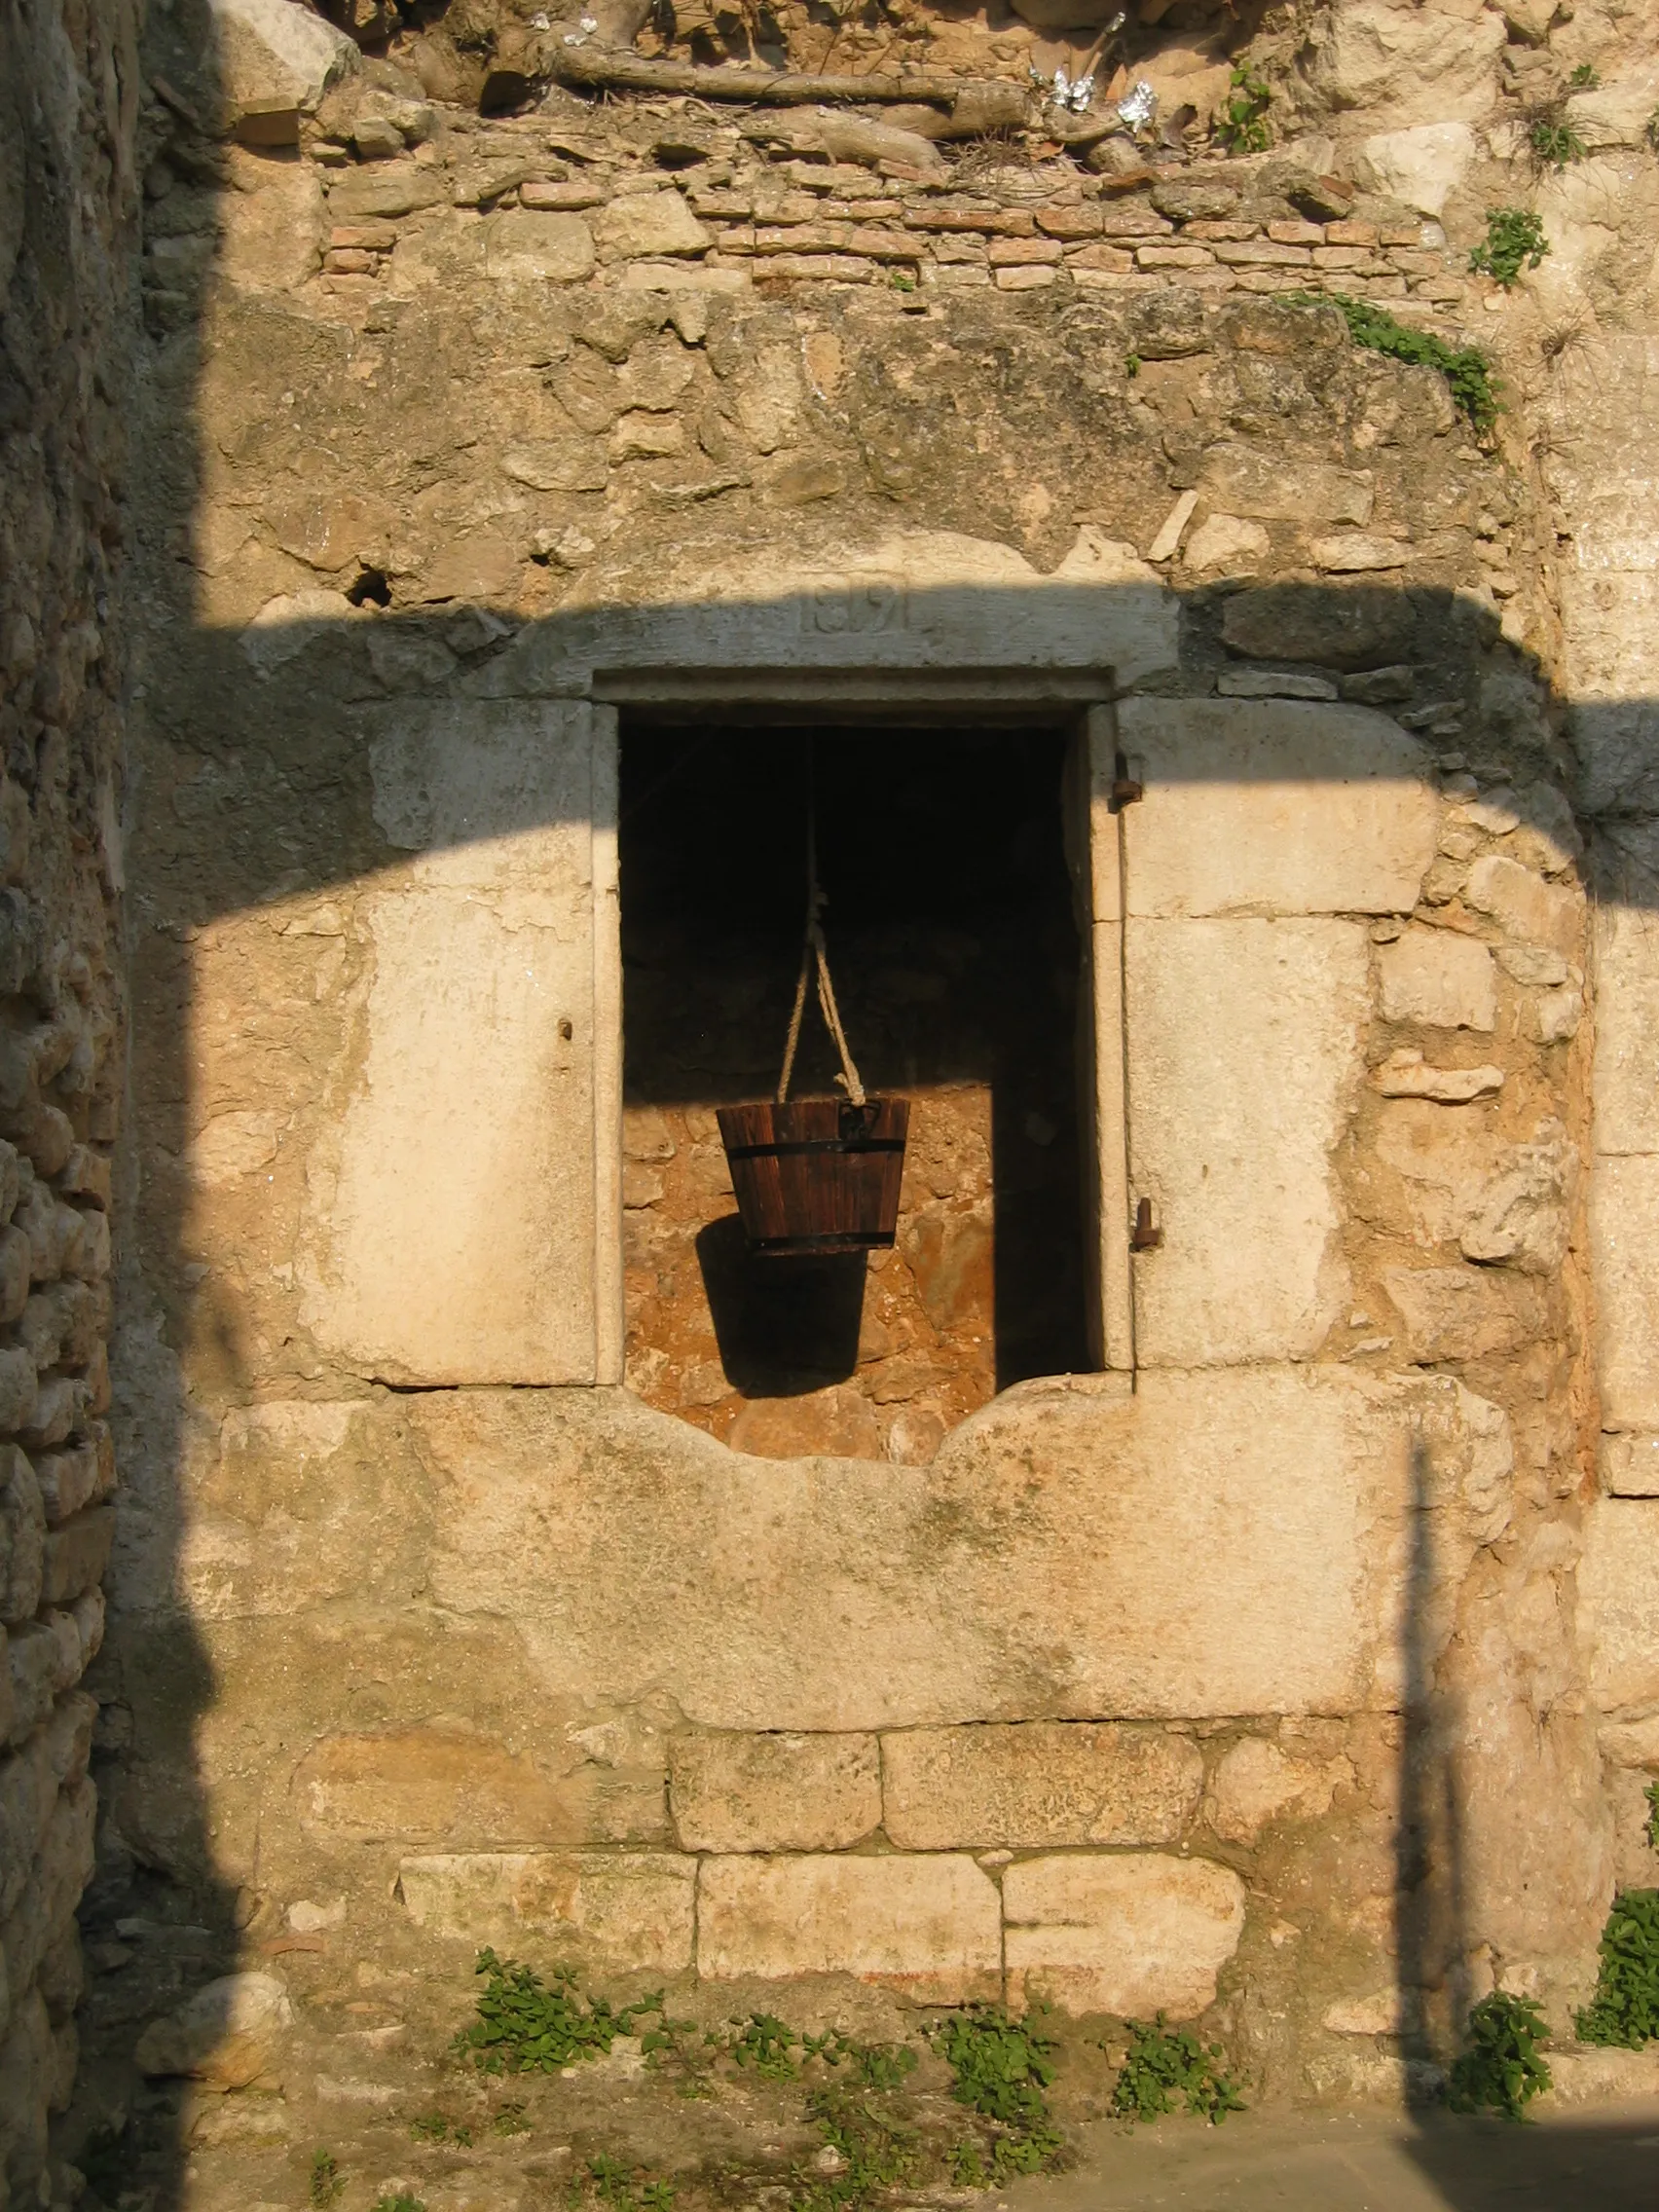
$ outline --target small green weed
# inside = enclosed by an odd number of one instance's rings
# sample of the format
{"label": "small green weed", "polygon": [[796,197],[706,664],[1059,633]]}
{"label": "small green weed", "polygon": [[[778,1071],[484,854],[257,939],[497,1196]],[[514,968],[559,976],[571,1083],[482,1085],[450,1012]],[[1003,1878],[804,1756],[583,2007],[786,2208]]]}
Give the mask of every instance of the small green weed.
{"label": "small green weed", "polygon": [[416,2140],[442,2144],[446,2143],[462,2148],[470,2148],[474,2139],[470,2127],[451,2122],[440,2111],[417,2118],[411,2122],[410,2134]]}
{"label": "small green weed", "polygon": [[1656,107],[1649,116],[1644,127],[1644,135],[1649,148],[1659,153],[1659,107]]}
{"label": "small green weed", "polygon": [[648,2068],[674,2080],[678,2094],[687,2098],[705,2098],[713,2095],[712,2077],[716,2061],[723,2047],[719,2039],[707,2030],[700,2035],[695,2020],[672,2018],[663,2009],[656,2025],[644,2031],[641,2046]]}
{"label": "small green weed", "polygon": [[309,2191],[310,2203],[321,2212],[335,2204],[345,2185],[335,2157],[325,2149],[319,2148],[313,2153],[311,2168]]}
{"label": "small green weed", "polygon": [[1505,290],[1514,287],[1524,268],[1536,269],[1550,249],[1537,215],[1533,211],[1513,207],[1488,209],[1486,239],[1469,253],[1470,270],[1489,275]]}
{"label": "small green weed", "polygon": [[1131,381],[1138,377],[1142,366],[1141,357],[1136,353],[1131,351],[1125,355],[1125,367],[1126,377]]}
{"label": "small green weed", "polygon": [[1537,116],[1530,126],[1527,138],[1528,145],[1537,165],[1559,170],[1586,157],[1587,147],[1569,121],[1560,111]]}
{"label": "small green weed", "polygon": [[1267,119],[1272,96],[1271,89],[1245,62],[1233,67],[1229,98],[1212,120],[1212,136],[1227,152],[1236,155],[1266,151],[1271,142],[1271,130]]}
{"label": "small green weed", "polygon": [[790,2212],[841,2212],[866,2203],[873,2192],[898,2188],[916,2180],[919,2164],[914,2133],[877,2106],[872,2093],[852,2081],[819,2083],[808,2090],[805,2102],[808,2116],[820,2127],[826,2143],[839,2153],[844,2166],[835,2176],[814,2180],[791,2198]]}
{"label": "small green weed", "polygon": [[676,2194],[675,2183],[666,2179],[650,2179],[645,2168],[630,2168],[608,2156],[601,2155],[588,2159],[587,2171],[600,2200],[613,2212],[671,2212]]}
{"label": "small green weed", "polygon": [[1172,2112],[1176,2095],[1182,2097],[1187,2111],[1218,2125],[1228,2113],[1245,2110],[1239,2087],[1215,2063],[1225,2055],[1220,2045],[1202,2046],[1189,2029],[1166,2030],[1161,2012],[1153,2023],[1127,2022],[1131,2040],[1113,2090],[1113,2111],[1132,2123]]}
{"label": "small green weed", "polygon": [[[1493,429],[1500,409],[1493,384],[1491,358],[1478,347],[1454,348],[1435,335],[1404,325],[1375,303],[1337,293],[1328,298],[1343,313],[1354,344],[1406,363],[1436,368],[1445,378],[1455,403],[1476,432],[1484,435]],[[1314,294],[1290,295],[1304,304],[1323,304]]]}
{"label": "small green weed", "polygon": [[556,1970],[549,1984],[528,1966],[499,1959],[491,1948],[480,1950],[474,1972],[488,1978],[477,2003],[478,2018],[457,2034],[452,2048],[487,2075],[531,2072],[552,2073],[572,2062],[605,2055],[618,2036],[631,2034],[639,2016],[661,2009],[661,1994],[615,2010],[603,1998],[584,1999],[569,1970]]}
{"label": "small green weed", "polygon": [[1650,1848],[1659,1850],[1659,1782],[1647,1784],[1644,1794],[1649,1808],[1645,1825],[1646,1840]]}
{"label": "small green weed", "polygon": [[1494,2111],[1513,2120],[1521,2121],[1527,2102],[1551,2084],[1549,2066],[1537,2053],[1537,2046],[1548,2032],[1536,2002],[1497,1990],[1479,2002],[1471,2010],[1467,2024],[1469,2047],[1455,2060],[1449,2077],[1448,2101],[1454,2112]]}
{"label": "small green weed", "polygon": [[393,2194],[383,2194],[375,2202],[371,2212],[427,2212],[424,2201],[406,2191]]}
{"label": "small green weed", "polygon": [[1601,1938],[1599,1982],[1592,2003],[1576,2014],[1575,2027],[1581,2042],[1635,2048],[1659,2037],[1659,1890],[1630,1890],[1616,1897]]}
{"label": "small green weed", "polygon": [[1599,74],[1594,65],[1586,61],[1576,65],[1570,74],[1568,81],[1570,87],[1575,90],[1594,90],[1600,88],[1601,82]]}
{"label": "small green weed", "polygon": [[525,2108],[522,2103],[510,2102],[502,2105],[496,2113],[491,2121],[491,2132],[499,2137],[514,2137],[531,2133],[531,2124],[525,2116]]}
{"label": "small green weed", "polygon": [[800,2040],[786,2022],[774,2015],[754,2012],[727,2047],[738,2068],[752,2071],[761,2079],[776,2082],[793,2081],[800,2071],[791,2054]]}
{"label": "small green weed", "polygon": [[963,2177],[978,2166],[996,2186],[1011,2174],[1035,2172],[1051,2162],[1063,2147],[1046,2096],[1054,2077],[1052,2039],[1042,2033],[1041,2009],[1017,2021],[999,2006],[975,2006],[947,2017],[934,2032],[935,2044],[953,2073],[952,2097],[995,2126],[988,2170],[977,2143],[960,2144],[953,2157],[960,2186],[971,2186]]}

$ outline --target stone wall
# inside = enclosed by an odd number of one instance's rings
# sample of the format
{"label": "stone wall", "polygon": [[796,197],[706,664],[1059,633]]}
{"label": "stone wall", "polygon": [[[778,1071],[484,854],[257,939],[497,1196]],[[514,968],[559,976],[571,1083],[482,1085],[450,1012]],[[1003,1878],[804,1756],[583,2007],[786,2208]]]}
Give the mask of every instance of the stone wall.
{"label": "stone wall", "polygon": [[121,720],[129,674],[120,559],[131,534],[126,460],[137,185],[136,10],[118,5],[94,12],[54,8],[0,17],[0,2203],[58,2202],[61,2186],[47,2175],[48,2115],[69,2101],[83,1974],[76,1908],[92,1864],[95,1793],[87,1774],[96,1708],[79,1684],[104,1635],[103,1572],[114,1528],[109,1363],[111,1155],[124,1078],[125,976],[116,903],[121,885]]}
{"label": "stone wall", "polygon": [[[101,1699],[102,1879],[87,1909],[101,1973],[83,2016],[105,2118],[127,2120],[137,2029],[210,1974],[259,1962],[244,1998],[305,2063],[197,2064],[212,2086],[396,2101],[403,2017],[358,2026],[351,1986],[440,2014],[478,1943],[836,2013],[873,1988],[903,2004],[984,1996],[1201,2020],[1268,2094],[1392,2094],[1493,1981],[1537,1992],[1564,2033],[1615,1882],[1646,1871],[1639,1816],[1654,1737],[1646,1272],[1648,915],[1643,514],[1625,457],[1648,397],[1646,52],[1581,7],[1549,66],[1599,58],[1610,94],[1572,96],[1600,170],[1540,188],[1556,253],[1514,296],[1467,270],[1488,203],[1513,191],[1533,39],[1489,11],[1347,1],[1261,43],[1295,140],[1266,156],[1090,167],[1056,147],[828,159],[683,102],[547,100],[487,123],[276,0],[151,23],[144,146],[140,790],[132,830],[133,1124],[116,1389],[124,1481]],[[627,1159],[661,1141],[624,1109],[617,884],[617,714],[675,701],[1089,718],[1092,803],[1084,885],[1107,1359],[907,1428],[866,1420],[821,1456],[758,1457],[646,1404],[625,1380]],[[15,1330],[41,1383],[7,1494],[59,1514],[54,1613],[11,1641],[60,1697],[11,1771],[65,1834],[18,1909],[59,1931],[85,1870],[87,1708],[67,1693],[93,1642],[103,1526],[99,1150],[113,1140],[119,979],[104,941],[122,803],[112,768],[122,624],[71,588],[27,620],[30,736],[28,928],[66,952],[18,968],[18,1221],[41,1278]],[[71,1942],[19,1977],[9,1922],[17,2178],[31,2183],[70,2053]],[[1500,356],[1512,412],[1480,438],[1436,372],[1356,350],[1326,290],[1369,297]],[[6,498],[49,486],[53,433],[102,437],[113,400],[94,381],[76,403],[30,386],[41,441]],[[115,313],[120,240],[82,262],[87,331]],[[633,1379],[655,1350],[705,1367],[636,1296]],[[84,131],[129,81],[119,55],[76,108]],[[1163,1240],[1130,1257],[1126,1202],[1146,1198]],[[90,442],[73,498],[115,474]],[[1145,794],[1112,810],[1118,753]],[[102,194],[132,197],[118,137]]]}

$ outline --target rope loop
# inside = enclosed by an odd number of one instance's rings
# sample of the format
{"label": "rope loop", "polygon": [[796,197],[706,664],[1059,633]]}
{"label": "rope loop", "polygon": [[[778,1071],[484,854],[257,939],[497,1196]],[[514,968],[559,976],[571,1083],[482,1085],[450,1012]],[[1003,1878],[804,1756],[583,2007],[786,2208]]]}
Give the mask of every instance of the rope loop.
{"label": "rope loop", "polygon": [[832,985],[822,918],[827,898],[818,881],[816,855],[815,804],[809,800],[807,848],[808,899],[801,960],[775,1103],[787,1104],[803,1020],[809,977],[816,967],[816,993],[821,1014],[839,1054],[842,1073],[837,1077],[851,1105],[861,1108],[866,1102],[866,1092],[848,1046]]}

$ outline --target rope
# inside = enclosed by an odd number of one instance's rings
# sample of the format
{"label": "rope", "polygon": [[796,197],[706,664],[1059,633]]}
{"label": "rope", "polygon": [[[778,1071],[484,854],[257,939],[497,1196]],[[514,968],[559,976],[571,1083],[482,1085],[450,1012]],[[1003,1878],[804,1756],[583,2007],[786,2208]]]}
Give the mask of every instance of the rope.
{"label": "rope", "polygon": [[820,1011],[841,1060],[842,1073],[838,1078],[852,1106],[864,1106],[866,1095],[849,1049],[835,1000],[821,917],[827,898],[818,881],[816,862],[815,807],[809,800],[807,852],[808,871],[808,901],[801,960],[775,1103],[786,1104],[801,1032],[809,976],[816,963],[816,991]]}

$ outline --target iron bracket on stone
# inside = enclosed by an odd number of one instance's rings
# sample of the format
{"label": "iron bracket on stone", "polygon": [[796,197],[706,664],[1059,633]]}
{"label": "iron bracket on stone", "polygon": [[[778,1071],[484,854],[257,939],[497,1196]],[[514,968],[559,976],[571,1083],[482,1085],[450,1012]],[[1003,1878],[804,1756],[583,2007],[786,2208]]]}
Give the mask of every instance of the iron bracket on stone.
{"label": "iron bracket on stone", "polygon": [[1138,1252],[1156,1249],[1161,1246],[1163,1239],[1162,1229],[1155,1225],[1151,1198],[1141,1198],[1136,1203],[1134,1219],[1129,1237],[1130,1251]]}
{"label": "iron bracket on stone", "polygon": [[1142,800],[1144,796],[1144,782],[1129,774],[1129,763],[1124,754],[1118,752],[1115,756],[1113,781],[1110,788],[1109,804],[1111,812],[1118,813],[1128,805]]}

